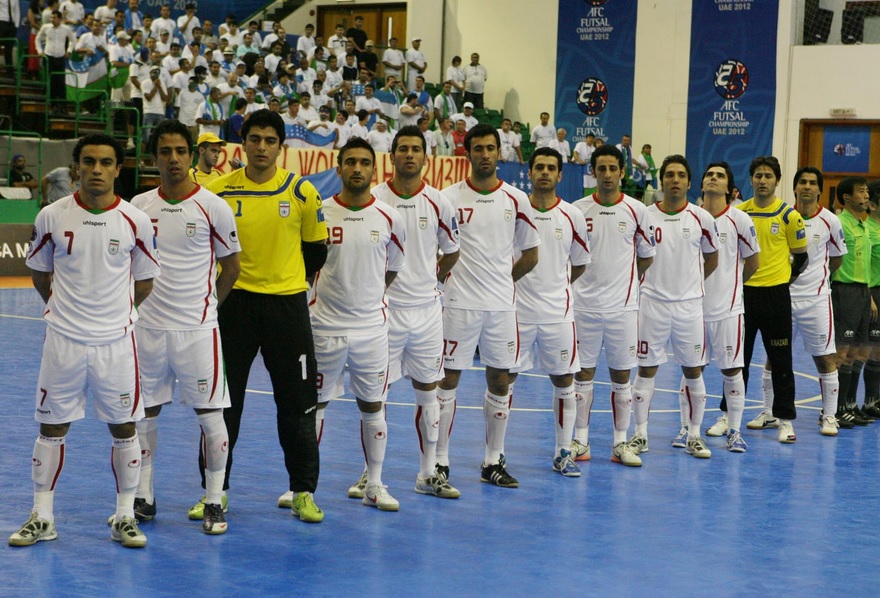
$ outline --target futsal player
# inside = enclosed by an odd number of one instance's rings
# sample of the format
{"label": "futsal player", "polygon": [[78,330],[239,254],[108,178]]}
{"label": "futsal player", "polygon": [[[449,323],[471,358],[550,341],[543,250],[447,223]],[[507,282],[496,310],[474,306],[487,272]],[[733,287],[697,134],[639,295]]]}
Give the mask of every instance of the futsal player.
{"label": "futsal player", "polygon": [[636,355],[639,297],[639,281],[651,265],[655,254],[653,229],[648,219],[645,205],[621,192],[620,183],[625,175],[623,154],[614,145],[608,144],[595,149],[590,159],[598,187],[595,193],[575,202],[573,206],[580,210],[587,226],[591,255],[591,265],[574,285],[574,314],[577,332],[580,371],[575,375],[576,415],[574,438],[571,445],[575,460],[590,460],[589,425],[594,393],[594,378],[600,352],[604,346],[611,379],[611,404],[613,419],[612,460],[627,466],[642,466],[637,449],[629,445],[626,437],[631,417],[632,403],[631,369],[636,366]]}
{"label": "futsal player", "polygon": [[388,430],[384,407],[388,383],[388,316],[385,306],[385,292],[404,266],[404,247],[406,232],[403,220],[397,210],[373,197],[369,191],[375,168],[375,152],[366,140],[354,137],[339,150],[337,172],[342,182],[342,190],[325,204],[324,212],[330,236],[327,261],[315,278],[310,304],[318,364],[318,429],[322,430],[327,404],[342,388],[346,365],[361,418],[361,439],[366,465],[366,482],[361,503],[386,511],[398,511],[399,505],[382,482],[382,469],[386,451]]}
{"label": "futsal player", "polygon": [[[449,480],[449,440],[456,406],[456,393],[462,370],[471,367],[475,350],[478,344],[487,384],[483,407],[486,430],[484,455],[481,467],[481,481],[507,488],[518,488],[518,481],[506,471],[504,454],[504,443],[510,408],[508,372],[516,363],[519,351],[514,283],[534,268],[538,261],[538,246],[540,242],[527,195],[496,177],[496,168],[500,155],[500,136],[495,128],[485,124],[477,124],[466,133],[464,144],[472,171],[466,179],[443,190],[457,212],[461,236],[461,258],[446,280],[444,295],[444,379],[439,383],[440,425],[437,458],[444,474]],[[519,259],[513,259],[516,250],[521,252]]]}
{"label": "futsal player", "polygon": [[112,437],[111,463],[116,483],[116,512],[111,523],[111,538],[130,548],[144,547],[148,540],[138,526],[134,511],[134,500],[140,473],[141,450],[135,422],[144,416],[133,327],[139,316],[136,308],[147,298],[160,271],[150,218],[114,193],[114,184],[124,162],[124,149],[118,141],[107,135],[95,134],[82,137],[73,148],[73,161],[80,172],[80,190],[42,209],[36,219],[27,266],[31,268],[34,286],[46,304],[46,330],[36,394],[35,417],[41,426],[33,451],[34,508],[28,520],[8,539],[11,546],[25,546],[57,538],[54,516],[54,491],[66,458],[64,441],[71,423],[85,417],[86,397],[90,393],[98,418],[107,424]]}
{"label": "futsal player", "polygon": [[148,146],[158,168],[161,182],[159,187],[133,198],[131,203],[149,215],[157,241],[161,245],[163,274],[156,282],[149,300],[140,307],[136,335],[139,351],[145,418],[137,423],[141,447],[141,478],[135,501],[135,513],[140,521],[153,519],[156,513],[153,483],[154,461],[158,444],[158,417],[163,405],[171,402],[174,388],[178,388],[181,403],[194,409],[201,430],[202,450],[205,460],[206,494],[202,529],[208,534],[226,533],[227,525],[221,503],[229,442],[222,410],[231,405],[223,368],[223,356],[217,319],[217,308],[228,296],[240,271],[239,254],[240,250],[233,212],[225,202],[190,179],[187,168],[192,162],[192,137],[188,128],[177,120],[164,120],[153,130]]}
{"label": "futsal player", "polygon": [[[871,322],[869,329],[870,353],[864,367],[865,399],[862,412],[869,417],[880,418],[880,319],[876,319]],[[868,217],[865,221],[872,237],[871,268],[869,287],[875,305],[880,305],[880,181],[875,181],[868,184],[869,196],[869,202]]]}
{"label": "futsal player", "polygon": [[637,430],[630,444],[643,449],[647,446],[647,426],[650,407],[655,387],[654,379],[659,365],[666,362],[666,344],[671,343],[676,361],[680,364],[685,380],[684,392],[687,403],[688,426],[680,431],[673,446],[684,444],[687,453],[698,458],[711,458],[711,453],[700,433],[706,400],[706,391],[702,373],[706,352],[703,314],[704,280],[714,272],[718,264],[718,237],[713,216],[704,209],[690,203],[687,198],[692,172],[685,156],[671,155],[664,158],[659,174],[664,199],[648,207],[648,216],[654,229],[656,256],[653,266],[645,275],[641,284],[642,293],[638,324],[638,373],[633,386],[633,404]]}
{"label": "futsal player", "polygon": [[[406,231],[406,267],[387,290],[388,304],[390,384],[404,376],[411,380],[415,396],[415,424],[420,450],[420,465],[415,487],[416,492],[444,498],[457,498],[461,493],[449,484],[442,472],[437,470],[436,449],[438,439],[440,410],[437,398],[437,383],[442,377],[443,340],[442,311],[438,282],[444,280],[459,258],[459,233],[455,213],[448,199],[437,190],[425,184],[421,179],[426,157],[426,140],[418,127],[410,126],[401,129],[394,137],[391,148],[394,170],[392,179],[374,188],[371,192],[378,200],[395,208],[402,217]],[[359,482],[354,496],[364,491]]]}
{"label": "futsal player", "polygon": [[[229,451],[223,490],[228,490],[234,447],[238,438],[249,372],[258,350],[270,375],[277,412],[277,429],[289,478],[289,493],[282,497],[301,521],[316,523],[322,521],[325,513],[313,502],[319,474],[319,451],[315,428],[317,388],[314,346],[306,296],[307,282],[322,266],[326,257],[327,230],[324,221],[321,198],[314,186],[300,176],[275,165],[285,141],[285,127],[280,115],[264,109],[251,114],[241,129],[248,166],[227,174],[208,185],[208,189],[223,198],[234,213],[242,250],[240,255],[241,273],[218,312],[231,405],[223,411],[229,437]],[[205,510],[201,500],[189,512],[190,519],[201,519]],[[205,467],[205,454],[200,454],[200,466]]]}
{"label": "futsal player", "polygon": [[793,375],[791,339],[792,334],[791,301],[789,286],[808,265],[807,242],[803,219],[798,212],[774,195],[782,173],[778,161],[774,156],[761,156],[752,160],[749,170],[754,197],[736,206],[750,216],[756,229],[761,254],[759,268],[745,284],[743,289],[745,330],[743,378],[748,388],[749,369],[757,333],[761,332],[762,340],[772,371],[772,384],[775,397],[772,412],[765,410],[746,425],[750,429],[778,427],[778,440],[783,443],[794,443],[796,439],[792,422],[796,417],[795,402],[795,384]]}
{"label": "futsal player", "polygon": [[[743,282],[748,280],[759,266],[759,249],[756,233],[750,218],[730,205],[735,187],[734,175],[725,161],[708,164],[701,180],[703,208],[713,216],[718,236],[718,265],[713,275],[704,281],[703,314],[705,329],[706,363],[713,359],[722,375],[723,398],[721,407],[722,415],[706,432],[707,436],[727,436],[727,451],[739,453],[746,452],[748,447],[740,432],[745,403],[745,385],[742,374],[743,361],[742,340],[744,327],[742,290]],[[685,387],[686,381],[683,376],[679,397],[682,429],[689,426]]]}
{"label": "futsal player", "polygon": [[554,471],[566,477],[579,477],[581,473],[571,454],[571,442],[576,416],[574,381],[573,374],[578,371],[577,342],[573,312],[571,283],[583,274],[590,260],[586,222],[579,210],[556,195],[556,188],[562,177],[563,156],[553,148],[538,148],[529,159],[529,178],[532,184],[532,193],[529,197],[541,243],[541,259],[535,268],[516,282],[517,317],[520,339],[520,359],[509,375],[511,394],[518,373],[536,368],[548,374],[553,387],[553,407],[556,443],[551,464]]}

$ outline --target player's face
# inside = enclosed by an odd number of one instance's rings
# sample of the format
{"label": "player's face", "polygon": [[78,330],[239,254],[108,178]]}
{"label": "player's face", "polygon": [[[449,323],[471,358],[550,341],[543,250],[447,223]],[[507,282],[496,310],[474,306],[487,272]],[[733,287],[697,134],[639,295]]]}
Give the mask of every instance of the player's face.
{"label": "player's face", "polygon": [[393,156],[394,164],[395,174],[411,177],[420,175],[425,162],[425,153],[422,147],[423,138],[411,137],[399,137],[396,150]]}
{"label": "player's face", "polygon": [[201,158],[205,163],[207,165],[213,168],[218,163],[222,150],[222,144],[218,143],[213,143],[205,146],[201,152]]}
{"label": "player's face", "polygon": [[775,191],[778,184],[778,180],[772,168],[763,165],[756,168],[755,172],[751,177],[751,182],[755,192],[755,196],[759,199],[767,199],[775,196]]}
{"label": "player's face", "polygon": [[107,145],[88,145],[82,148],[78,165],[81,182],[81,189],[90,195],[96,197],[113,192],[115,180],[118,176],[122,166],[117,163],[115,149]]}
{"label": "player's face", "polygon": [[854,193],[844,196],[845,207],[850,210],[857,213],[862,213],[866,211],[868,206],[868,199],[869,195],[867,185],[861,184],[863,185],[856,185],[853,190]]}
{"label": "player's face", "polygon": [[248,165],[253,167],[258,170],[266,170],[272,168],[275,164],[281,149],[281,140],[273,127],[252,127],[249,131],[244,144],[245,152],[248,159]]}
{"label": "player's face", "polygon": [[687,171],[684,165],[676,163],[672,163],[667,166],[664,172],[663,180],[661,182],[662,189],[664,193],[664,197],[671,202],[677,202],[686,199],[686,193],[690,187],[690,183]]}
{"label": "player's face", "polygon": [[798,204],[811,205],[817,201],[820,194],[817,174],[806,172],[801,174],[795,186],[794,191]]}
{"label": "player's face", "polygon": [[188,167],[192,160],[192,156],[190,148],[183,136],[179,134],[166,134],[160,136],[157,143],[156,154],[157,166],[163,183],[177,184],[184,180],[188,177]]}
{"label": "player's face", "polygon": [[596,177],[600,187],[605,191],[613,192],[619,188],[620,182],[625,173],[621,169],[618,161],[615,156],[599,156],[596,161],[594,176]]}
{"label": "player's face", "polygon": [[529,177],[532,183],[534,190],[538,191],[549,192],[554,190],[561,179],[562,174],[559,168],[558,161],[553,156],[536,156],[533,166],[529,169]]}
{"label": "player's face", "polygon": [[725,169],[721,167],[715,166],[709,169],[705,175],[702,182],[702,192],[713,194],[726,194],[728,189],[728,178]]}
{"label": "player's face", "polygon": [[495,173],[497,163],[500,158],[500,149],[497,144],[493,135],[487,135],[480,137],[475,137],[470,140],[470,148],[468,155],[473,170],[475,174],[482,178],[488,177]]}
{"label": "player's face", "polygon": [[337,172],[341,179],[343,187],[353,195],[358,195],[369,189],[373,174],[374,166],[372,155],[367,149],[361,148],[354,148],[347,151],[343,158],[341,166],[337,166]]}

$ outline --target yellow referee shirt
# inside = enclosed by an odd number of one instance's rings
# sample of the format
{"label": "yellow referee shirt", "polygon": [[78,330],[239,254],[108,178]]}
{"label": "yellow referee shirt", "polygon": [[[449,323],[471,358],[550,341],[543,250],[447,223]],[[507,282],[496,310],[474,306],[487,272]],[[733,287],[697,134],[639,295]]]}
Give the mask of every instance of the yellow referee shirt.
{"label": "yellow referee shirt", "polygon": [[756,206],[753,198],[737,206],[751,217],[756,230],[760,251],[760,266],[744,285],[755,287],[770,287],[788,283],[791,276],[790,253],[791,249],[806,248],[807,242],[804,222],[801,215],[793,208],[778,198],[767,207],[763,208]]}
{"label": "yellow referee shirt", "polygon": [[323,242],[328,236],[321,205],[321,198],[315,187],[301,176],[279,168],[272,180],[259,185],[247,178],[245,167],[233,171],[206,185],[208,189],[223,198],[234,211],[241,248],[241,273],[233,288],[264,294],[289,295],[308,290],[300,242]]}
{"label": "yellow referee shirt", "polygon": [[205,173],[196,167],[190,168],[190,177],[193,182],[205,187],[211,182],[220,178],[223,174],[222,172],[213,168],[211,173]]}

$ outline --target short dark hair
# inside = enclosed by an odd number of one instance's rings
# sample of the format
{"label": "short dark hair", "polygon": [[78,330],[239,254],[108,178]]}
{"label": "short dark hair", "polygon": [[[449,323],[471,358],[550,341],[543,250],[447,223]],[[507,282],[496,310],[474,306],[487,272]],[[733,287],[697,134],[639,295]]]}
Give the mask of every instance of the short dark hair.
{"label": "short dark hair", "polygon": [[794,175],[793,184],[793,189],[796,187],[799,180],[803,174],[807,173],[814,174],[817,178],[819,190],[821,192],[823,191],[824,181],[823,174],[818,168],[811,166],[805,166],[798,169]]}
{"label": "short dark hair", "polygon": [[464,145],[467,152],[470,152],[471,144],[471,140],[475,137],[493,136],[499,149],[500,147],[500,136],[496,128],[488,124],[480,123],[471,128],[466,134],[464,140]]}
{"label": "short dark hair", "polygon": [[356,114],[359,120],[364,120],[364,119],[369,117],[369,112],[365,109],[359,109]]}
{"label": "short dark hair", "polygon": [[590,161],[591,167],[595,173],[595,171],[598,158],[604,156],[611,156],[616,158],[621,170],[625,169],[625,164],[622,152],[613,144],[603,144],[603,145],[595,149],[591,156]]}
{"label": "short dark hair", "polygon": [[427,152],[427,145],[426,140],[420,129],[417,126],[409,125],[401,128],[394,137],[392,142],[391,153],[394,154],[398,146],[398,140],[402,137],[418,137],[421,141],[423,152]]}
{"label": "short dark hair", "polygon": [[689,181],[691,180],[692,176],[691,170],[687,160],[682,154],[673,154],[665,157],[660,167],[659,176],[661,181],[668,166],[672,164],[679,164],[684,166]]}
{"label": "short dark hair", "polygon": [[781,168],[778,159],[773,156],[758,156],[752,160],[749,166],[749,177],[753,176],[757,169],[762,166],[767,166],[773,171],[776,178],[781,179]]}
{"label": "short dark hair", "polygon": [[839,203],[844,204],[844,195],[851,195],[854,193],[856,186],[868,185],[868,182],[866,178],[861,176],[852,176],[843,178],[838,184],[836,193]]}
{"label": "short dark hair", "polygon": [[719,161],[717,162],[713,162],[707,165],[705,170],[701,178],[701,186],[704,179],[705,179],[710,169],[714,167],[718,167],[724,169],[728,180],[728,189],[726,195],[726,200],[728,204],[731,200],[735,187],[735,182],[733,173],[729,165],[726,161]]}
{"label": "short dark hair", "polygon": [[558,164],[558,169],[561,171],[563,167],[563,157],[558,151],[550,147],[542,147],[535,150],[529,160],[529,172],[533,169],[536,158],[540,156],[548,156],[556,159]]}
{"label": "short dark hair", "polygon": [[247,107],[247,100],[244,98],[239,97],[236,101],[235,106],[235,110],[239,110],[243,107]]}
{"label": "short dark hair", "polygon": [[119,166],[123,165],[125,158],[125,151],[121,143],[112,136],[101,133],[96,133],[83,136],[77,143],[73,150],[72,156],[75,163],[79,164],[82,150],[85,146],[109,146],[113,148],[115,153],[117,164]]}
{"label": "short dark hair", "polygon": [[163,135],[179,135],[183,137],[191,155],[194,142],[189,128],[178,120],[165,119],[159,122],[153,130],[148,141],[148,151],[151,156],[157,156],[159,138]]}
{"label": "short dark hair", "polygon": [[368,141],[359,137],[352,137],[339,151],[337,158],[337,165],[342,166],[344,154],[351,150],[359,148],[368,150],[372,157],[374,164],[376,160],[375,151]]}
{"label": "short dark hair", "polygon": [[244,122],[241,131],[241,135],[242,139],[246,139],[252,127],[267,127],[274,128],[279,138],[279,143],[285,142],[285,125],[281,116],[277,113],[264,108],[251,113],[250,117]]}

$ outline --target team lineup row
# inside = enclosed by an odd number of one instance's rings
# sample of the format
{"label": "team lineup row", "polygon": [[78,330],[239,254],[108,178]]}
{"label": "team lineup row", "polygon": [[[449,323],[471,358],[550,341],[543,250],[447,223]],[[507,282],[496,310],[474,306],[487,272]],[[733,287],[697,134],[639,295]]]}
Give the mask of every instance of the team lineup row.
{"label": "team lineup row", "polygon": [[[286,133],[280,116],[265,109],[254,113],[242,129],[247,165],[201,187],[190,179],[193,140],[187,127],[174,120],[159,123],[148,144],[160,171],[161,187],[124,202],[112,192],[124,152],[114,139],[99,135],[81,138],[72,155],[82,178],[80,191],[45,208],[37,218],[28,264],[46,308],[47,327],[34,413],[41,427],[33,455],[34,507],[29,519],[8,541],[19,547],[57,538],[53,513],[54,489],[65,460],[64,439],[71,422],[84,416],[87,392],[113,437],[112,463],[117,485],[117,510],[110,520],[112,538],[131,548],[147,545],[138,523],[156,517],[152,457],[156,446],[158,414],[178,387],[180,402],[194,408],[203,434],[199,459],[205,496],[188,512],[210,534],[225,533],[229,479],[251,363],[259,350],[271,378],[290,489],[277,502],[305,522],[321,522],[325,514],[313,501],[319,474],[319,446],[328,400],[341,394],[345,366],[360,413],[365,469],[348,493],[383,511],[400,508],[381,480],[388,434],[383,407],[388,384],[405,375],[413,385],[421,457],[415,492],[451,499],[461,495],[450,483],[449,444],[461,371],[471,366],[476,347],[486,368],[485,445],[480,480],[509,489],[519,485],[507,469],[504,446],[513,385],[518,373],[536,366],[552,379],[556,435],[552,469],[569,478],[581,475],[577,462],[590,459],[589,422],[596,365],[603,346],[610,372],[614,435],[612,461],[638,467],[648,449],[647,425],[655,375],[670,343],[682,370],[682,428],[672,444],[701,459],[712,456],[700,432],[707,395],[701,369],[713,358],[724,376],[724,417],[708,433],[727,436],[730,452],[748,449],[740,433],[749,360],[757,331],[761,329],[773,382],[773,404],[760,418],[762,427],[777,425],[781,442],[794,442],[794,384],[791,369],[792,315],[819,366],[823,399],[822,434],[836,435],[838,383],[833,329],[851,331],[824,307],[838,289],[858,286],[846,279],[829,290],[828,272],[847,260],[846,223],[817,205],[822,173],[807,167],[795,176],[797,211],[775,197],[780,167],[773,157],[756,158],[750,169],[756,196],[734,209],[728,203],[735,182],[726,163],[710,164],[702,178],[703,208],[687,202],[692,173],[684,156],[668,156],[659,170],[664,199],[649,208],[619,191],[625,161],[616,146],[601,146],[590,159],[599,186],[594,194],[569,205],[555,195],[563,159],[554,149],[542,148],[530,159],[531,196],[497,179],[500,139],[493,127],[477,124],[464,139],[473,173],[464,181],[439,192],[421,182],[426,142],[417,127],[403,127],[393,139],[393,179],[371,189],[376,154],[367,142],[355,138],[339,151],[337,169],[343,191],[323,202],[310,182],[275,165]],[[842,198],[861,198],[864,184],[857,182]],[[96,288],[106,290],[98,306],[91,298]],[[632,413],[635,433],[627,440]]]}

